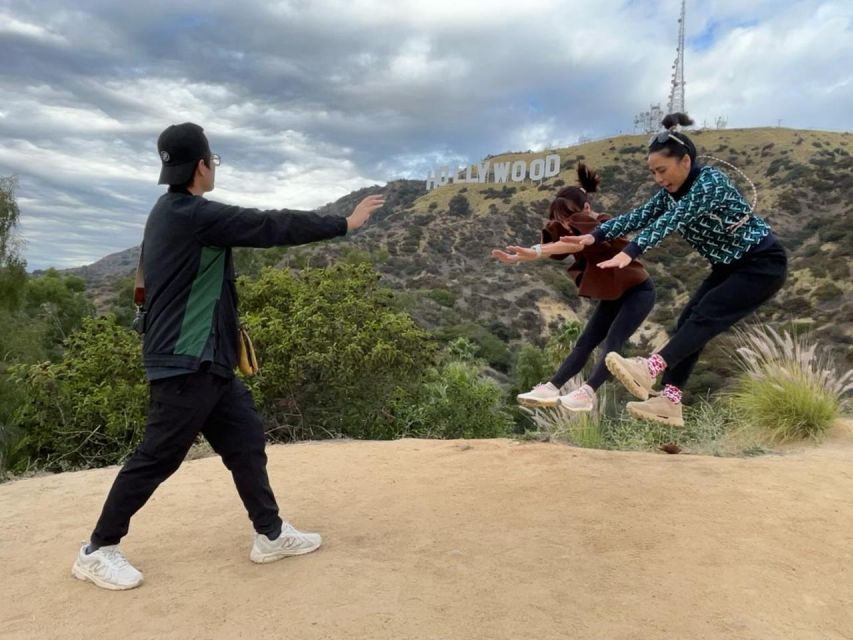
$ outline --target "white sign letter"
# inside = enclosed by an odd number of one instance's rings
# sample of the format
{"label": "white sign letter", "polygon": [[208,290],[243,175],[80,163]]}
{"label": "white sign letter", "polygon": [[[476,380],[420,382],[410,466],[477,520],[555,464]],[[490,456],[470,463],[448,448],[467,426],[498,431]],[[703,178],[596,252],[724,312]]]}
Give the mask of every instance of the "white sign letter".
{"label": "white sign letter", "polygon": [[522,182],[525,178],[527,170],[527,163],[523,160],[519,160],[514,162],[512,166],[512,173],[511,177],[512,181],[517,182]]}
{"label": "white sign letter", "polygon": [[545,159],[545,165],[544,178],[550,178],[558,175],[560,171],[560,156],[557,154],[550,154]]}
{"label": "white sign letter", "polygon": [[495,163],[494,170],[495,182],[500,183],[505,183],[509,174],[510,162],[506,162],[502,163]]}
{"label": "white sign letter", "polygon": [[444,166],[440,168],[439,180],[438,185],[441,186],[447,185],[450,181],[450,166]]}
{"label": "white sign letter", "polygon": [[490,165],[490,161],[487,161],[483,163],[478,163],[478,181],[481,183],[485,183],[487,179]]}
{"label": "white sign letter", "polygon": [[530,179],[534,181],[539,181],[544,178],[545,168],[545,159],[538,159],[531,162],[530,167]]}
{"label": "white sign letter", "polygon": [[428,172],[426,180],[426,188],[428,191],[433,189],[438,186],[437,175],[437,170],[434,168]]}

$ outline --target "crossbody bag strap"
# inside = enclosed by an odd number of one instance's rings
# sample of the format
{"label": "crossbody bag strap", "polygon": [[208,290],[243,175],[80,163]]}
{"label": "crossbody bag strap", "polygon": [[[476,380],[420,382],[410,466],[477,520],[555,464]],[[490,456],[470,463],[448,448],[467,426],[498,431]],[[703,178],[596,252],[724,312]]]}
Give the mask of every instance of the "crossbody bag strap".
{"label": "crossbody bag strap", "polygon": [[143,264],[143,254],[144,248],[141,244],[139,258],[135,276],[134,289],[134,296],[133,294],[134,304],[138,307],[143,307],[145,300],[144,275]]}
{"label": "crossbody bag strap", "polygon": [[137,267],[134,284],[133,301],[136,307],[136,312],[131,327],[141,335],[145,333],[146,327],[146,311],[144,311],[145,296],[143,262],[143,248],[141,245],[140,250],[139,261]]}

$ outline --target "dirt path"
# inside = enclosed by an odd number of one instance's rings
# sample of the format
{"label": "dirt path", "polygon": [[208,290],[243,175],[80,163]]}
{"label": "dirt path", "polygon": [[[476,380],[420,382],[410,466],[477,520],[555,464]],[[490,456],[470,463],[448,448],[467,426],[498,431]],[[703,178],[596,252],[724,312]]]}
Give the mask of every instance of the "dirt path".
{"label": "dirt path", "polygon": [[188,462],[156,495],[136,519],[123,547],[131,560],[146,574],[146,585],[132,592],[106,592],[71,578],[69,570],[79,542],[88,535],[116,468],[29,479],[0,485],[0,638],[118,638],[461,639],[714,639],[853,638],[853,438],[846,429],[821,447],[750,459],[723,459],[579,450],[558,445],[496,441],[333,442],[273,447],[269,449],[271,476],[284,511],[297,526],[322,532],[326,543],[318,553],[259,567],[248,561],[251,530],[227,474],[217,457]]}

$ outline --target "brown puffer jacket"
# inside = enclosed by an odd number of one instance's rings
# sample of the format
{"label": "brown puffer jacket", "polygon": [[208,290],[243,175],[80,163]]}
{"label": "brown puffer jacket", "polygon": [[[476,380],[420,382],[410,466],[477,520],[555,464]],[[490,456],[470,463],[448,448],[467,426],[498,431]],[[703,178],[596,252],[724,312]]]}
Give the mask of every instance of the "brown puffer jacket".
{"label": "brown puffer jacket", "polygon": [[[579,253],[550,256],[554,259],[561,260],[572,254],[576,260],[568,268],[568,274],[578,288],[578,295],[601,300],[617,300],[628,290],[648,279],[649,275],[639,260],[633,261],[623,269],[600,269],[597,264],[613,257],[624,249],[629,242],[622,238],[617,238],[586,247]],[[542,243],[558,242],[561,236],[588,234],[600,224],[612,217],[601,213],[596,218],[584,213],[575,213],[568,218],[567,226],[555,220],[551,220],[542,231]]]}

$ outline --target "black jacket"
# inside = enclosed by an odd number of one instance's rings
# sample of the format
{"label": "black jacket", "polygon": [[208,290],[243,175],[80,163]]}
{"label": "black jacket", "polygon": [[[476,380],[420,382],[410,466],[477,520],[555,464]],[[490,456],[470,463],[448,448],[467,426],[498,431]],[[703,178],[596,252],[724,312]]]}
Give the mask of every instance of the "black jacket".
{"label": "black jacket", "polygon": [[345,235],[347,231],[346,218],[283,209],[264,211],[212,202],[181,189],[172,188],[158,199],[147,220],[143,243],[143,260],[146,317],[143,350],[143,363],[148,370],[172,367],[195,371],[201,367],[201,356],[212,339],[211,373],[231,377],[238,358],[238,304],[231,247],[268,247],[280,245],[298,245]]}

